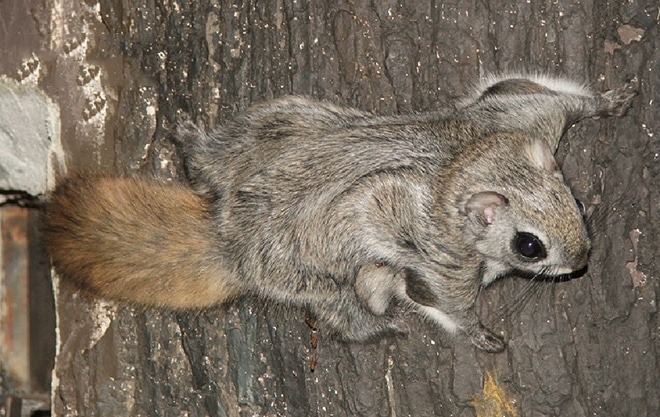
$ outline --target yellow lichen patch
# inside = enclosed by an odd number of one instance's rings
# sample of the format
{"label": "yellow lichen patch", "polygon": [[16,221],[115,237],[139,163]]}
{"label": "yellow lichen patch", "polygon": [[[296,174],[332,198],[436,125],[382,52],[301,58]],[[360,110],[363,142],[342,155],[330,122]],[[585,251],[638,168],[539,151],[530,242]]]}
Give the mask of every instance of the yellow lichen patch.
{"label": "yellow lichen patch", "polygon": [[475,408],[477,417],[518,417],[518,413],[504,389],[499,385],[494,376],[490,373],[486,371],[482,393],[475,396],[469,405]]}

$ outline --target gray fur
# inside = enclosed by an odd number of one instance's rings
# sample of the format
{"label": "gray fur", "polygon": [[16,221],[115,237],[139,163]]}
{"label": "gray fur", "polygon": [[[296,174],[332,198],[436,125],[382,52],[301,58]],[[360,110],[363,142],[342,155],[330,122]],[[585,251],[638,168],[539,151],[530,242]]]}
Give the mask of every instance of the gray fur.
{"label": "gray fur", "polygon": [[[397,330],[394,305],[410,307],[445,329],[465,331],[479,348],[489,351],[502,351],[504,342],[480,324],[473,307],[479,288],[500,277],[516,273],[534,276],[561,276],[585,268],[590,244],[580,211],[552,156],[565,129],[584,117],[622,115],[632,98],[629,86],[597,95],[582,87],[553,90],[543,79],[493,79],[454,111],[406,116],[381,116],[297,97],[287,97],[250,108],[223,127],[208,133],[188,123],[181,127],[177,141],[185,162],[189,181],[197,192],[210,200],[218,256],[232,271],[227,279],[247,292],[276,303],[304,307],[317,316],[319,323],[347,340],[365,340],[387,330]],[[547,258],[538,262],[523,261],[511,246],[516,232],[529,232],[540,238],[548,250]]]}

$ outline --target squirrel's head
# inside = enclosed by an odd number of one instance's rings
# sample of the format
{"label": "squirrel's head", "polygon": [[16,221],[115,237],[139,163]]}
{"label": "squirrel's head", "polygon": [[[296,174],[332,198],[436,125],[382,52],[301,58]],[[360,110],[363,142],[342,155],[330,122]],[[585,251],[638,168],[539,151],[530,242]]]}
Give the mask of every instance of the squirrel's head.
{"label": "squirrel's head", "polygon": [[479,179],[471,182],[474,188],[463,195],[459,211],[464,217],[466,236],[484,258],[485,265],[483,283],[487,285],[499,276],[512,274],[538,278],[564,279],[586,269],[591,244],[584,222],[584,206],[573,197],[558,168],[551,151],[545,140],[515,135],[499,135],[494,138],[487,138],[486,147],[481,146],[472,169],[464,170],[462,175],[473,175]]}

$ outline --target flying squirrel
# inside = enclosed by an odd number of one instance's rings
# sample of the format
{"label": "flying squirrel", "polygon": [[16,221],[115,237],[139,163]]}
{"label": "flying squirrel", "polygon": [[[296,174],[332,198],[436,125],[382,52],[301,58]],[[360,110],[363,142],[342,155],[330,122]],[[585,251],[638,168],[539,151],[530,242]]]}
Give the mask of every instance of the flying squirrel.
{"label": "flying squirrel", "polygon": [[564,132],[581,118],[624,115],[635,94],[631,83],[600,94],[579,83],[546,76],[519,75],[488,78],[452,109],[417,114],[384,116],[300,97],[287,97],[253,106],[220,128],[208,131],[189,122],[181,124],[174,139],[183,160],[189,185],[167,183],[145,178],[121,178],[81,173],[59,181],[44,209],[42,232],[54,269],[63,278],[92,296],[169,309],[202,309],[246,295],[271,303],[307,309],[324,327],[344,340],[362,341],[399,328],[399,305],[416,312],[444,330],[465,333],[478,348],[492,353],[504,350],[504,341],[480,323],[474,308],[478,290],[505,276],[558,279],[575,275],[586,268],[591,246],[581,206],[567,187],[553,155]]}

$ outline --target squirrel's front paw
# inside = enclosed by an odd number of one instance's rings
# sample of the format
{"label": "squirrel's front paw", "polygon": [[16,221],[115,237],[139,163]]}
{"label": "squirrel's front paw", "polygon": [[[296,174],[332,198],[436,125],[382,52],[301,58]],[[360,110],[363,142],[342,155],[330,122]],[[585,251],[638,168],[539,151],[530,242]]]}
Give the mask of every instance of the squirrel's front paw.
{"label": "squirrel's front paw", "polygon": [[496,335],[482,325],[479,324],[468,330],[467,333],[470,337],[472,342],[477,348],[490,353],[497,353],[503,351],[505,347],[505,344],[501,337]]}
{"label": "squirrel's front paw", "polygon": [[636,82],[630,81],[624,85],[609,91],[605,92],[600,95],[601,103],[600,115],[618,117],[623,116],[632,103],[633,98],[637,95],[636,87],[637,89]]}

